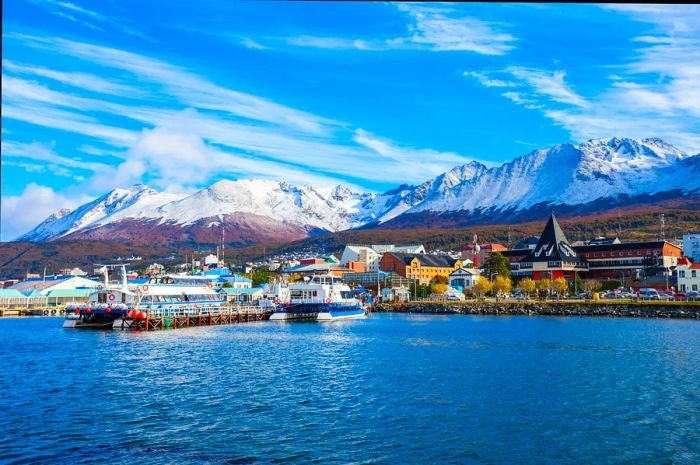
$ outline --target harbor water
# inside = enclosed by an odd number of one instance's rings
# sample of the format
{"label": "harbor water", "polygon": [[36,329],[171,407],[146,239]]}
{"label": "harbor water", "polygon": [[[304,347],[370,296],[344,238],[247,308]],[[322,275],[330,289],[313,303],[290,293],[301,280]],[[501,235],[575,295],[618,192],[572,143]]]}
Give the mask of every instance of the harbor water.
{"label": "harbor water", "polygon": [[263,322],[156,332],[79,331],[61,328],[60,318],[0,318],[0,463],[83,464],[131,464],[408,463],[513,464],[695,464],[700,463],[700,323],[696,321],[610,318],[511,317],[375,314],[366,319],[326,324]]}

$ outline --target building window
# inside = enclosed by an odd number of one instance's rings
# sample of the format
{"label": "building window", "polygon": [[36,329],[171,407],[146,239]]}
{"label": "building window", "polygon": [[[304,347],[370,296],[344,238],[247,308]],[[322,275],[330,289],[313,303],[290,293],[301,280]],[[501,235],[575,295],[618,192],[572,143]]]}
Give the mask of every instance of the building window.
{"label": "building window", "polygon": [[684,270],[680,270],[679,273],[679,277],[684,278],[685,278],[685,272]]}
{"label": "building window", "polygon": [[696,272],[697,271],[693,270],[691,272],[691,277],[694,278],[696,277]]}
{"label": "building window", "polygon": [[693,284],[692,286],[692,290],[695,291],[699,290],[698,289],[698,288],[697,284]]}

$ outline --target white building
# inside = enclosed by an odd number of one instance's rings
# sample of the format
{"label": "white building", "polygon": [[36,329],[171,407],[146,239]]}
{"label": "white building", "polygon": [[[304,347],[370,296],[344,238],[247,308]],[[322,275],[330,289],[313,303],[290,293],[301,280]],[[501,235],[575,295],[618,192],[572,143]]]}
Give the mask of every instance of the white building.
{"label": "white building", "polygon": [[449,275],[448,279],[450,287],[455,288],[469,289],[473,287],[476,282],[481,274],[482,270],[481,269],[467,268],[459,268]]}
{"label": "white building", "polygon": [[379,263],[384,253],[390,252],[403,253],[411,253],[422,254],[426,253],[424,246],[420,244],[414,245],[402,246],[375,244],[370,246],[364,245],[346,245],[339,263],[342,266],[347,266],[349,262],[360,262],[364,263],[366,272],[377,272],[379,269]]}
{"label": "white building", "polygon": [[677,287],[679,292],[696,291],[700,291],[700,263],[693,263],[687,259],[684,258],[678,261],[679,263],[675,271],[677,279]]}
{"label": "white building", "polygon": [[689,234],[685,234],[683,237],[683,255],[690,258],[693,262],[700,262],[700,233],[693,233]]}
{"label": "white building", "polygon": [[79,276],[65,276],[59,275],[57,276],[48,276],[45,278],[32,278],[13,285],[10,289],[15,289],[26,295],[38,295],[45,296],[53,291],[62,290],[95,289],[103,283]]}

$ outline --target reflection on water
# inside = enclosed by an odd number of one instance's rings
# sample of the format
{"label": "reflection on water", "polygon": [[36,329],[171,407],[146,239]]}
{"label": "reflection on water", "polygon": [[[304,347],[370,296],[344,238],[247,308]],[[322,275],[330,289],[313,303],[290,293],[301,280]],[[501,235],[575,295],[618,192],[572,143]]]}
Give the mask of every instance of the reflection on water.
{"label": "reflection on water", "polygon": [[61,329],[59,319],[0,319],[0,392],[3,431],[0,435],[0,463],[234,464],[285,463],[677,463],[700,464],[700,323],[691,321],[533,317],[384,315],[336,324],[276,324],[269,322],[146,333],[85,332]]}

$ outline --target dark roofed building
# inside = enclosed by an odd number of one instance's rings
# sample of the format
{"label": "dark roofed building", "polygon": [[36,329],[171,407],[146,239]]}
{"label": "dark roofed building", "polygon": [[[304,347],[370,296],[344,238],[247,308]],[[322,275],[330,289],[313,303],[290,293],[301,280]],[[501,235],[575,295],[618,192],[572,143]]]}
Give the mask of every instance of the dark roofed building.
{"label": "dark roofed building", "polygon": [[[571,246],[553,214],[552,213],[534,249],[514,251],[510,254],[503,254],[510,259],[514,276],[530,276],[535,279],[564,277],[568,279],[574,279],[574,273],[578,271],[584,271],[588,269],[586,263]],[[517,257],[517,261],[511,258]]]}
{"label": "dark roofed building", "polygon": [[532,236],[523,239],[518,242],[512,250],[530,250],[534,249],[539,241],[539,236]]}
{"label": "dark roofed building", "polygon": [[651,275],[659,273],[668,273],[671,268],[675,267],[681,255],[681,248],[666,241],[621,242],[616,238],[609,240],[598,240],[589,245],[570,245],[554,216],[552,215],[534,249],[515,249],[502,252],[509,261],[515,278],[530,277],[537,279],[551,276],[556,277],[563,276],[569,280],[573,280],[573,273],[580,272],[579,276],[583,278],[624,280],[627,286],[633,286],[635,277],[643,272]]}

